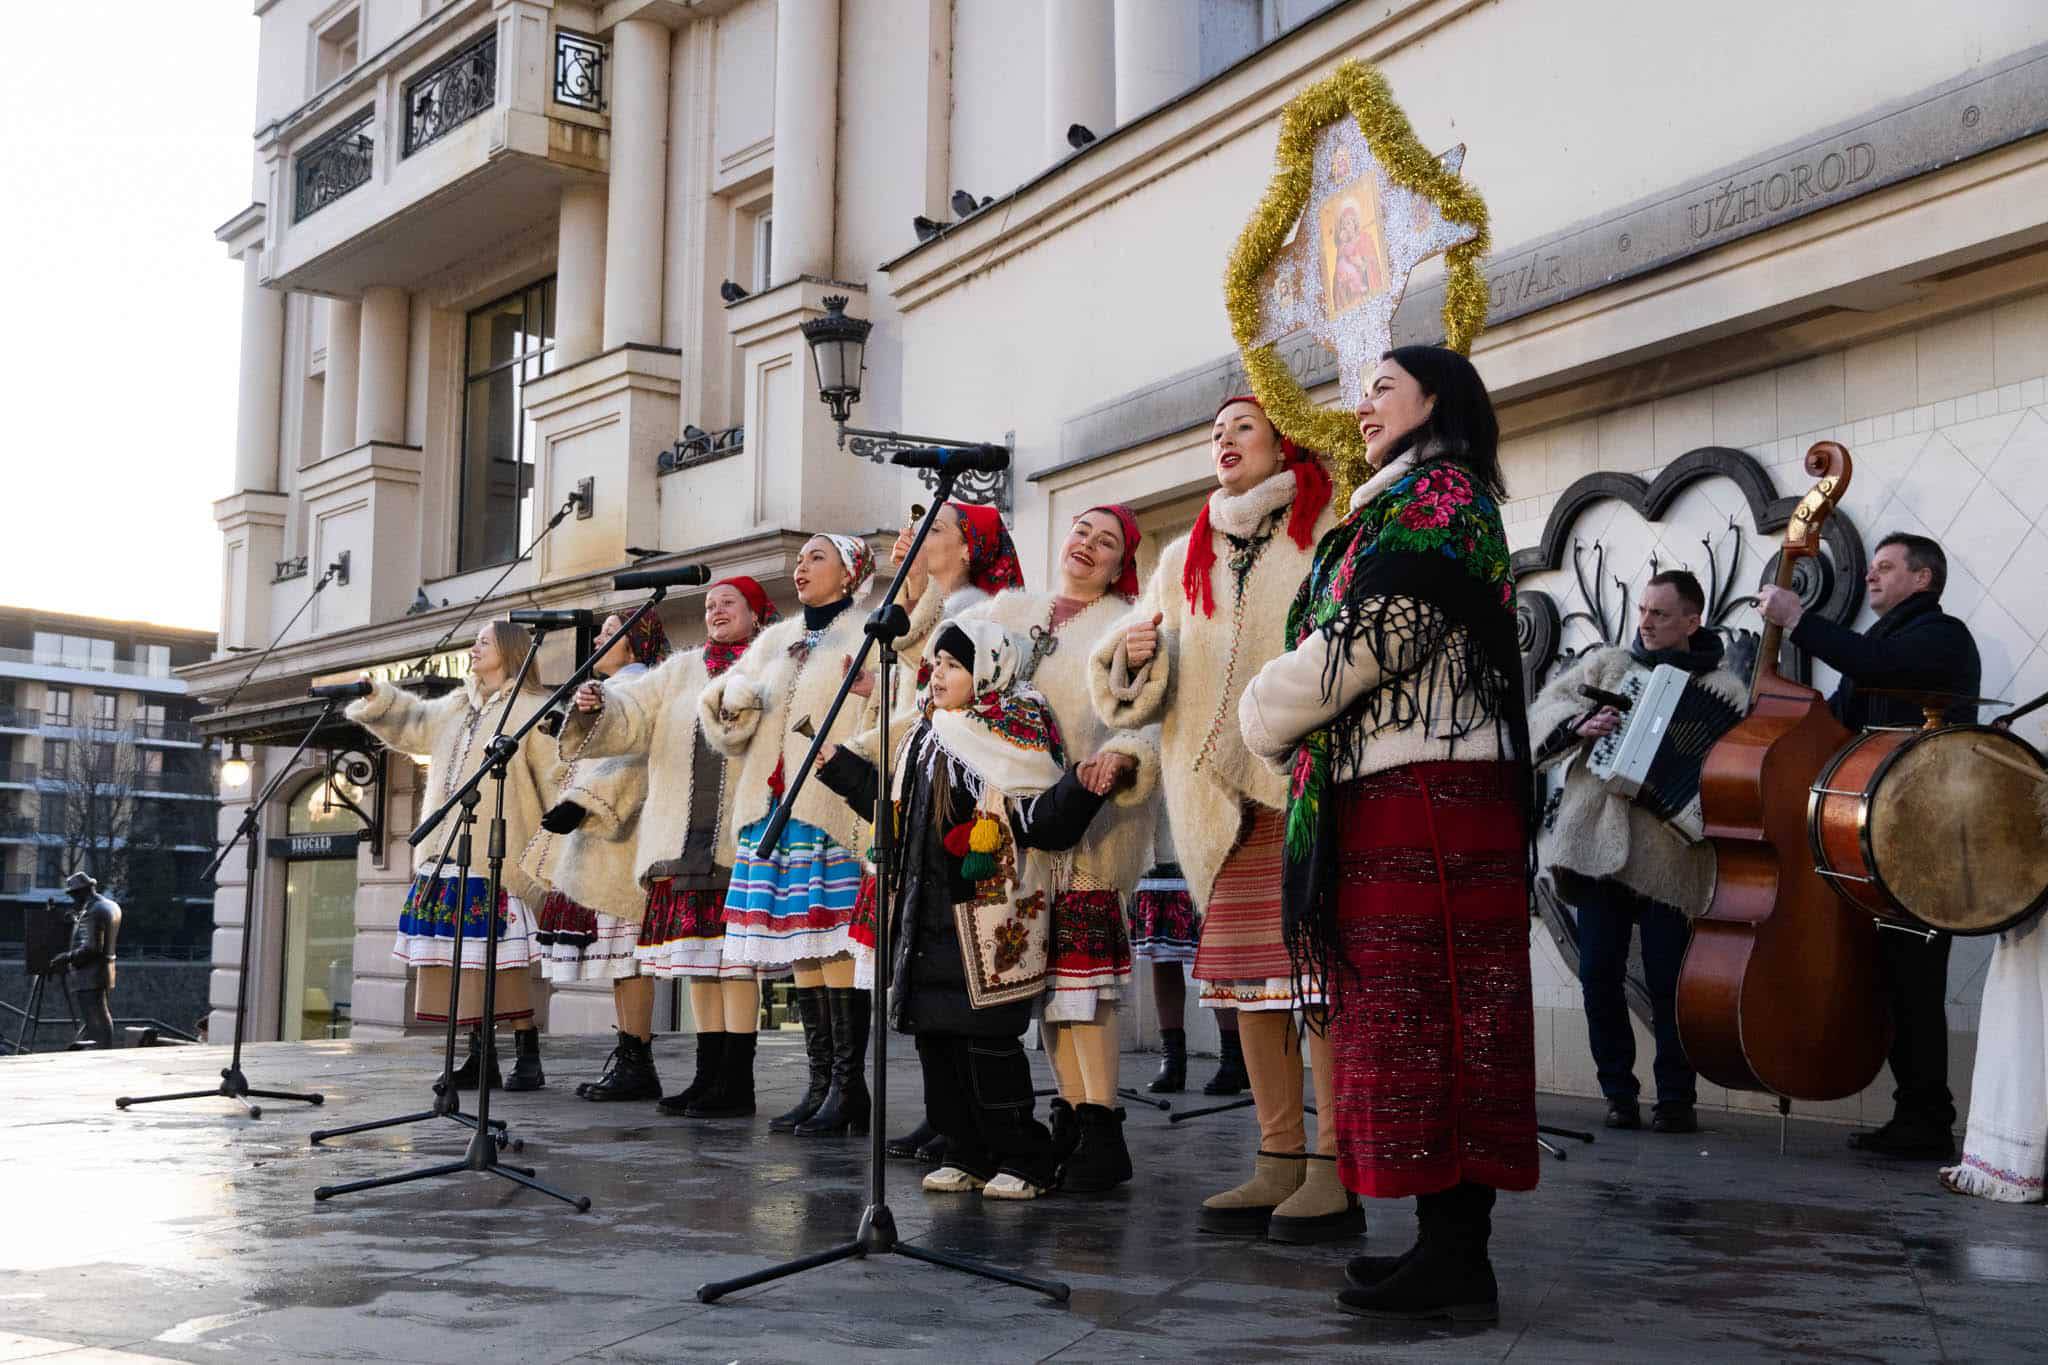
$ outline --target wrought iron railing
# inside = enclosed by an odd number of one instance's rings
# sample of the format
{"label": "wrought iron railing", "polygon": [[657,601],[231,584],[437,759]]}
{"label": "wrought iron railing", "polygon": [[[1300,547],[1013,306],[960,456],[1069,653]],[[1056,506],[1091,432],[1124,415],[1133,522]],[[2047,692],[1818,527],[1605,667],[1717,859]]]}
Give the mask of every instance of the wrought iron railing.
{"label": "wrought iron railing", "polygon": [[451,130],[493,106],[495,95],[496,33],[494,28],[466,47],[461,48],[412,79],[405,86],[406,123],[403,152],[408,157],[446,135]]}
{"label": "wrought iron railing", "polygon": [[198,742],[199,736],[195,726],[188,721],[169,719],[138,719],[133,726],[139,739],[179,742]]}
{"label": "wrought iron railing", "polygon": [[0,762],[0,782],[23,784],[29,784],[35,782],[38,770],[35,765],[18,762]]}
{"label": "wrought iron railing", "polygon": [[301,220],[371,180],[374,146],[370,130],[373,111],[367,108],[351,120],[310,143],[294,157],[294,221]]}
{"label": "wrought iron railing", "polygon": [[556,36],[553,99],[560,104],[593,112],[603,112],[605,108],[604,75],[607,54],[605,46],[598,40],[566,30],[557,30]]}
{"label": "wrought iron railing", "polygon": [[671,447],[660,452],[657,459],[657,473],[665,474],[692,468],[742,453],[744,449],[744,428],[740,425],[710,433],[690,423]]}

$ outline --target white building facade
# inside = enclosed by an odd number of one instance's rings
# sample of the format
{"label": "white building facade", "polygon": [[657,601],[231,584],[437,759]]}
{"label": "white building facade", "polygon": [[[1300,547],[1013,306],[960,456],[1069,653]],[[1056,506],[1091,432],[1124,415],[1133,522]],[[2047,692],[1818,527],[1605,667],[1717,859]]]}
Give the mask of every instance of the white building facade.
{"label": "white building facade", "polygon": [[[1856,457],[1831,607],[1855,613],[1854,554],[1894,528],[1936,535],[1953,555],[1947,602],[1977,633],[1987,695],[2025,699],[2048,684],[2048,8],[1974,0],[1929,26],[1849,0],[1647,8],[1614,0],[1354,0],[619,0],[598,6],[525,0],[270,0],[255,7],[264,29],[252,201],[219,234],[247,269],[237,486],[215,506],[224,537],[223,646],[264,647],[312,587],[279,571],[349,559],[212,733],[245,736],[274,764],[310,679],[427,653],[469,607],[609,606],[630,546],[754,575],[786,597],[788,559],[809,530],[892,533],[922,489],[836,448],[797,329],[834,292],[875,325],[858,425],[1015,442],[1012,515],[1027,574],[1039,580],[1070,515],[1108,499],[1140,508],[1151,553],[1190,521],[1208,485],[1207,426],[1217,400],[1242,388],[1219,288],[1224,260],[1270,175],[1279,107],[1347,57],[1378,63],[1427,146],[1468,145],[1465,171],[1491,207],[1494,320],[1473,353],[1500,406],[1524,596],[1551,599],[1568,649],[1593,639],[1572,562],[1600,547],[1603,577],[1639,586],[1653,553],[1731,583],[1731,628],[1769,550],[1771,502],[1804,491],[1797,458],[1824,435]],[[405,977],[387,953],[408,873],[414,765],[383,763],[380,837],[353,851],[355,1031],[388,1037],[408,1027]],[[1537,927],[1539,1068],[1546,1087],[1594,1090],[1570,966]],[[1966,1087],[1983,940],[1953,954],[1954,1082]],[[258,889],[254,958],[262,982],[284,931],[290,862],[270,861]],[[231,1010],[243,888],[223,878],[213,1001]],[[1419,274],[1395,325],[1399,340],[1434,340],[1441,283]],[[1335,402],[1332,362],[1310,342],[1288,348],[1297,375]],[[607,1000],[557,995],[553,1028],[602,1028]],[[586,480],[592,499],[520,563],[512,558]],[[189,675],[218,698],[242,671],[226,658]],[[666,618],[687,639],[694,603],[678,593]],[[1885,1100],[1856,1097],[1831,1112],[1882,1117]],[[254,1036],[277,1036],[259,1002]]]}

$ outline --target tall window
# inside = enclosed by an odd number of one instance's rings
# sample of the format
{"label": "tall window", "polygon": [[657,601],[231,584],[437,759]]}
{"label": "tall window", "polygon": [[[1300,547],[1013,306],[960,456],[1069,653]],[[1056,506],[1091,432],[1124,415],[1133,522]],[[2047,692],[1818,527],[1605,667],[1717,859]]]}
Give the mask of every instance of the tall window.
{"label": "tall window", "polygon": [[44,705],[44,719],[46,724],[57,726],[70,726],[73,719],[72,694],[68,691],[52,689],[46,693]]}
{"label": "tall window", "polygon": [[117,727],[118,701],[118,694],[106,692],[94,692],[93,697],[93,706],[91,723],[93,728],[111,730]]}
{"label": "tall window", "polygon": [[169,645],[157,644],[137,644],[134,650],[135,661],[147,677],[170,677],[171,651]]}
{"label": "tall window", "polygon": [[42,745],[41,769],[45,776],[61,778],[67,776],[70,768],[70,757],[69,740],[49,740],[45,739]]}
{"label": "tall window", "polygon": [[510,562],[533,534],[532,482],[533,432],[523,410],[523,385],[554,368],[555,281],[551,276],[469,314],[466,332],[462,478],[458,548],[458,572]]}
{"label": "tall window", "polygon": [[82,669],[111,670],[114,662],[114,642],[107,640],[51,632],[35,631],[33,641],[33,656],[36,663]]}

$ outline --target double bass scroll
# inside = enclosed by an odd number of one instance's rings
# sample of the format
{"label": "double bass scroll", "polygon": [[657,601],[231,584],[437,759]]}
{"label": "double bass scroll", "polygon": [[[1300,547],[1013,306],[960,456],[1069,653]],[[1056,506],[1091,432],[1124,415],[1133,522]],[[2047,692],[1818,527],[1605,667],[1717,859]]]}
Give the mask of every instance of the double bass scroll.
{"label": "double bass scroll", "polygon": [[[1677,1022],[1688,1057],[1701,1075],[1719,1085],[1808,1101],[1837,1100],[1859,1092],[1875,1078],[1889,1048],[1890,1023],[1879,984],[1875,927],[1870,917],[1851,909],[1815,868],[1806,819],[1809,791],[1824,766],[1851,738],[1818,692],[1780,673],[1781,627],[1765,624],[1747,714],[1708,754],[1700,779],[1704,829],[1715,850],[1718,883],[1708,912],[1696,922],[1677,988]],[[1819,555],[1821,526],[1847,490],[1853,466],[1847,449],[1825,440],[1808,450],[1804,468],[1817,482],[1798,504],[1786,528],[1777,574],[1778,586],[1790,588],[1798,560]]]}

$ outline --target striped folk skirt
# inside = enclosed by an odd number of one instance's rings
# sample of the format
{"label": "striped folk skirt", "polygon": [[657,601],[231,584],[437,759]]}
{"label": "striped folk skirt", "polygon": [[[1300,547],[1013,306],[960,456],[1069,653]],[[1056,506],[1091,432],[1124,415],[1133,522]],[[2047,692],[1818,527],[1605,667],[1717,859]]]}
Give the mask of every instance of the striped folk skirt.
{"label": "striped folk skirt", "polygon": [[1534,1050],[1524,818],[1512,765],[1488,761],[1408,764],[1337,788],[1336,914],[1343,973],[1327,1025],[1334,1067],[1340,1176],[1348,1189],[1373,1198],[1440,1192],[1466,1180],[1513,1191],[1533,1188],[1537,1180]]}
{"label": "striped folk skirt", "polygon": [[1295,1009],[1318,998],[1311,994],[1306,1001],[1294,990],[1292,966],[1283,938],[1282,885],[1285,814],[1257,806],[1248,806],[1239,841],[1220,869],[1202,921],[1199,943],[1191,974],[1199,986],[1201,1007],[1254,1011]]}
{"label": "striped folk skirt", "polygon": [[860,857],[836,844],[822,829],[793,819],[786,825],[779,845],[768,859],[757,857],[754,851],[770,817],[764,817],[739,832],[737,856],[725,905],[725,961],[758,966],[783,967],[797,961],[829,958],[848,953],[853,946],[850,932],[863,873]]}

